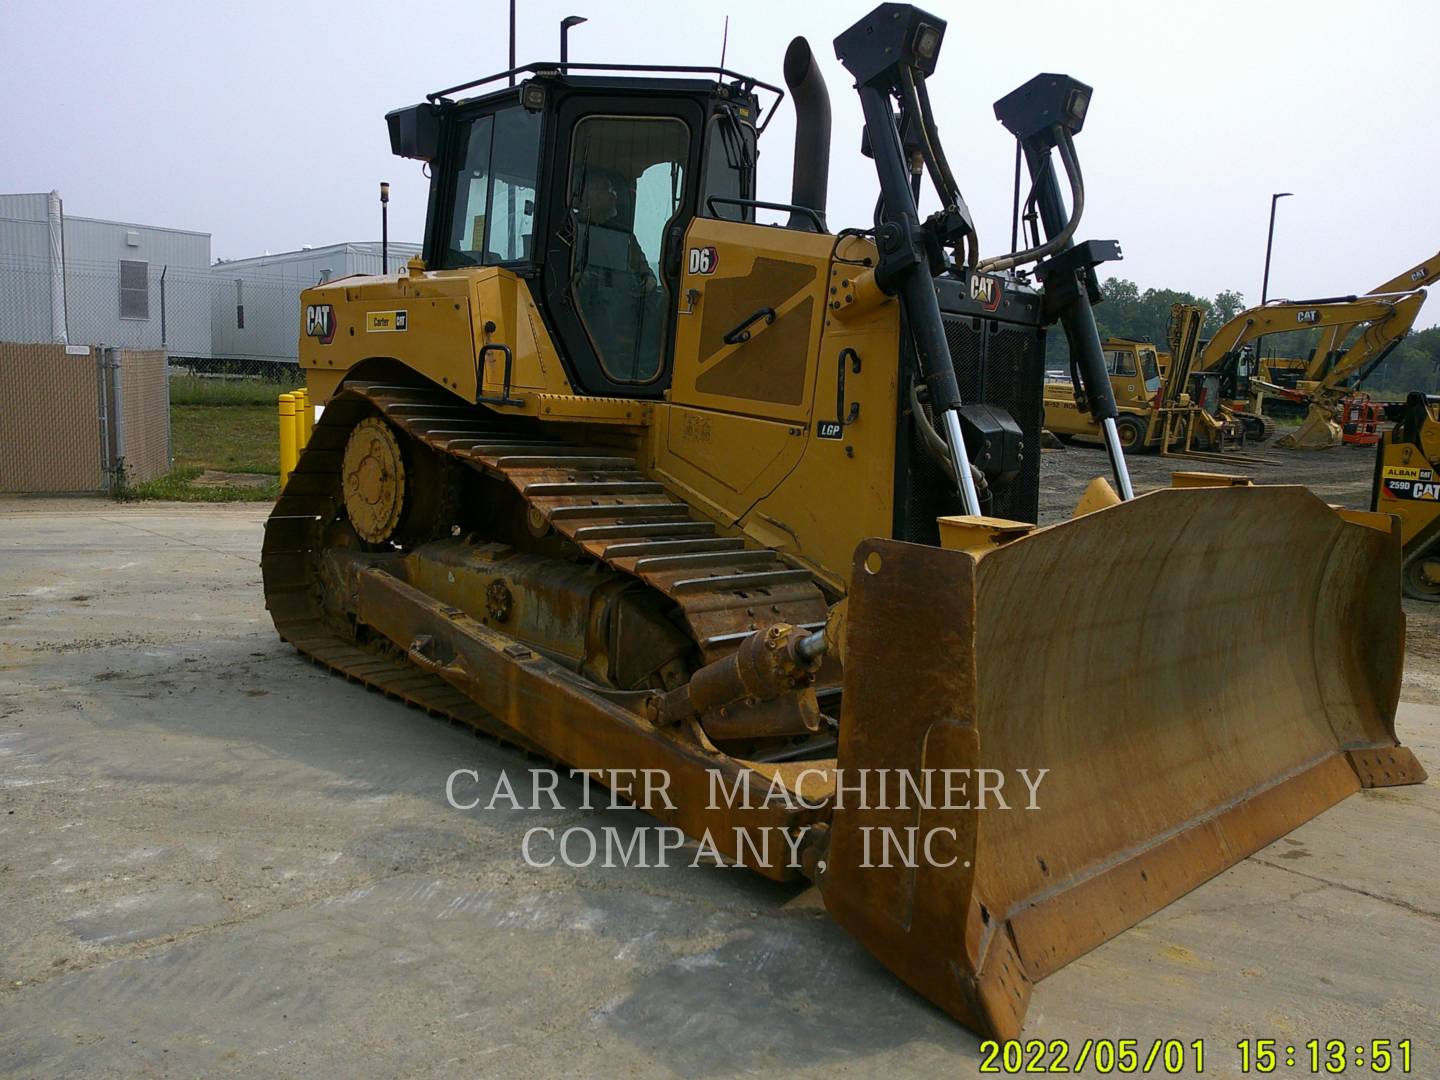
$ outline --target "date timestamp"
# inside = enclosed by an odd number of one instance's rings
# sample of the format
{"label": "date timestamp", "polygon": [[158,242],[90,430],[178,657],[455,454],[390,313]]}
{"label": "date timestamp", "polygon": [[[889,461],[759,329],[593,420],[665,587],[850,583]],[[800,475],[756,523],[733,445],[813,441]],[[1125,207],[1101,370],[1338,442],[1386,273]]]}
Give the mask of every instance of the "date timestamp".
{"label": "date timestamp", "polygon": [[[1130,1039],[1034,1040],[981,1041],[979,1071],[982,1075],[1151,1075],[1204,1074],[1208,1063],[1205,1040],[1160,1039],[1149,1041]],[[1412,1039],[1372,1039],[1366,1042],[1314,1038],[1293,1043],[1267,1038],[1251,1038],[1235,1042],[1239,1060],[1233,1063],[1241,1075],[1304,1075],[1319,1076],[1363,1073],[1400,1076],[1412,1074]]]}

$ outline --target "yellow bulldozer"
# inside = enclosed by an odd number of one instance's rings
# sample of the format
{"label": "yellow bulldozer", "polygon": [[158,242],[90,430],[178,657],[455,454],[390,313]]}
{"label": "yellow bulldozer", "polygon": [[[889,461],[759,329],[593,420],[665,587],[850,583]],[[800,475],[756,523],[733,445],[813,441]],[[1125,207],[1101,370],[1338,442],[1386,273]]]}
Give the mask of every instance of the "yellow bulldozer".
{"label": "yellow bulldozer", "polygon": [[[1338,513],[1302,487],[1169,489],[1133,496],[1093,315],[1097,264],[1120,255],[1114,241],[1075,242],[1085,191],[1076,148],[1092,89],[1069,76],[1042,73],[994,105],[1025,159],[1040,220],[1023,249],[986,256],[937,132],[928,92],[947,25],[917,8],[887,2],[834,39],[837,56],[855,82],[882,198],[869,225],[831,230],[825,218],[831,118],[823,77],[803,38],[784,55],[797,139],[790,203],[756,199],[757,144],[783,90],[731,70],[538,63],[447,89],[387,116],[393,151],[427,164],[431,185],[423,254],[398,273],[330,281],[302,293],[300,356],[310,398],[325,405],[266,525],[262,562],[266,601],[280,635],[319,665],[578,769],[729,859],[775,880],[815,883],[830,913],[907,983],[978,1032],[1015,1036],[1036,982],[1361,787],[1419,781],[1424,772],[1393,731],[1402,652],[1399,543],[1384,515]],[[1107,447],[1113,486],[1070,522],[1037,528],[1045,327],[1062,326]],[[639,770],[666,778],[664,799],[640,798]],[[1245,636],[1214,633],[1215,595]],[[941,209],[922,218],[916,196],[928,177]]]}

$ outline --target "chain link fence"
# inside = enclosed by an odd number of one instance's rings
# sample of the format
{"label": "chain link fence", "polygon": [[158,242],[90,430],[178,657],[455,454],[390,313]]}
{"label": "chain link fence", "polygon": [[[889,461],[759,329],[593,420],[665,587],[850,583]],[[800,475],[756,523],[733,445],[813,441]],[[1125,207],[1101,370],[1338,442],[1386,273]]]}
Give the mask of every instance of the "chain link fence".
{"label": "chain link fence", "polygon": [[171,467],[170,406],[265,403],[303,381],[298,364],[302,290],[325,281],[395,270],[420,251],[416,244],[392,243],[385,260],[377,243],[348,243],[209,265],[209,239],[205,234],[64,217],[56,194],[0,196],[0,387],[7,403],[0,410],[0,491],[80,491],[114,489],[167,473]]}
{"label": "chain link fence", "polygon": [[297,364],[301,284],[276,275],[247,274],[244,278],[223,276],[207,268],[164,266],[127,261],[105,262],[67,259],[59,276],[46,257],[0,251],[0,341],[99,345],[164,352],[173,365],[198,373],[293,378]]}
{"label": "chain link fence", "polygon": [[[173,366],[197,374],[293,381],[297,373],[301,291],[322,281],[347,275],[382,273],[381,256],[368,245],[342,245],[309,259],[306,251],[293,263],[264,257],[202,267],[158,264],[152,261],[87,259],[53,250],[44,223],[0,218],[0,341],[97,345],[163,351]],[[408,244],[395,244],[388,260],[392,271],[419,248]]]}
{"label": "chain link fence", "polygon": [[6,403],[0,413],[0,493],[34,493],[117,492],[167,473],[171,463],[169,392],[166,355],[160,351],[57,344],[0,342],[0,398]]}
{"label": "chain link fence", "polygon": [[[297,364],[301,290],[323,281],[352,274],[382,272],[381,256],[368,245],[338,245],[327,249],[205,265],[180,265],[158,256],[109,259],[68,251],[47,222],[0,217],[0,341],[23,343],[67,343],[163,351],[174,364],[198,373],[290,378]],[[389,260],[392,269],[416,248],[396,244]]]}

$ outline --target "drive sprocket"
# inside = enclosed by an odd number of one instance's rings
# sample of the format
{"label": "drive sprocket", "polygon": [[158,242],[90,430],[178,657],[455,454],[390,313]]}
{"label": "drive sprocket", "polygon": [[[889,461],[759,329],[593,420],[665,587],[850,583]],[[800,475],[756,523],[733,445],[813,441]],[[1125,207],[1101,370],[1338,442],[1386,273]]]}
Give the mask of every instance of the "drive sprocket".
{"label": "drive sprocket", "polygon": [[394,431],[382,418],[372,416],[362,420],[353,429],[347,441],[342,463],[343,495],[346,512],[351,524],[361,539],[375,544],[387,542],[396,534],[405,509],[406,473],[404,457]]}

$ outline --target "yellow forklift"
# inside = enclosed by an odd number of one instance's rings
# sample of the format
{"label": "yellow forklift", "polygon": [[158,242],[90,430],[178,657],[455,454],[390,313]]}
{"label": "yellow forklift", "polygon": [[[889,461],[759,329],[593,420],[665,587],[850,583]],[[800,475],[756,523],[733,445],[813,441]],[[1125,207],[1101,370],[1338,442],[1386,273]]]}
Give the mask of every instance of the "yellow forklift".
{"label": "yellow forklift", "polygon": [[[1228,462],[1260,464],[1262,459],[1240,459],[1233,456],[1232,448],[1243,448],[1250,430],[1245,419],[1233,413],[1221,397],[1221,375],[1193,371],[1201,349],[1200,333],[1206,310],[1177,303],[1172,309],[1168,333],[1169,352],[1159,352],[1152,343],[1108,338],[1104,344],[1105,364],[1116,403],[1115,425],[1124,451],[1208,458],[1224,453]],[[1078,404],[1074,381],[1051,380],[1044,388],[1045,427],[1063,442],[1079,437],[1100,438],[1100,428]]]}

